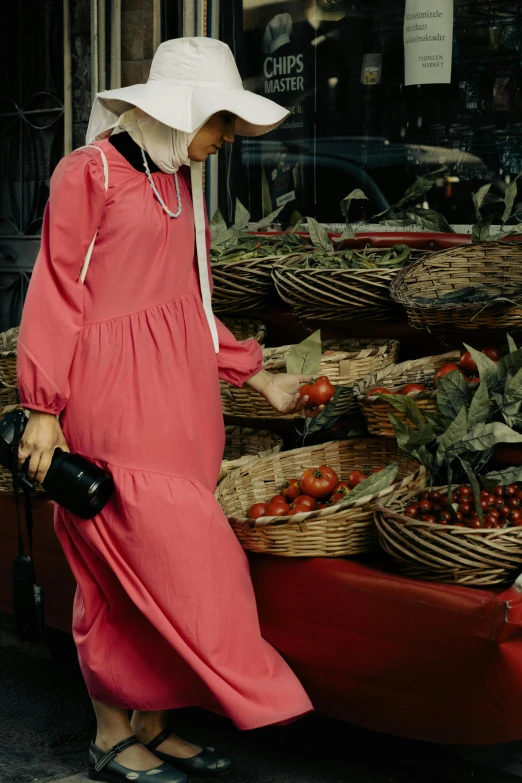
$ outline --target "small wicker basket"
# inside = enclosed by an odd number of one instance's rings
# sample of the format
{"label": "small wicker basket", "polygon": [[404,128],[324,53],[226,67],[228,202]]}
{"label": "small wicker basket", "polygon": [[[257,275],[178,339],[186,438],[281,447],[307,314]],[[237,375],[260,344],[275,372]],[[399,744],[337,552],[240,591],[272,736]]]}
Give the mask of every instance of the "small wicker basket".
{"label": "small wicker basket", "polygon": [[[406,308],[410,325],[415,328],[424,329],[450,328],[459,329],[490,329],[501,330],[522,329],[522,248],[518,242],[490,242],[461,246],[430,255],[403,269],[394,280],[391,286],[391,297]],[[505,296],[516,304],[502,303],[486,306],[482,303],[420,303],[415,301],[415,297],[435,298],[468,286],[486,290],[491,297]]]}
{"label": "small wicker basket", "polygon": [[[369,373],[397,361],[400,344],[394,340],[375,338],[351,338],[342,341],[332,340],[323,342],[324,351],[318,375],[326,375],[334,386],[342,386],[343,390],[336,403],[336,414],[343,415],[357,411],[357,405],[353,396],[352,386],[355,382]],[[268,402],[259,394],[246,385],[240,388],[233,387],[221,381],[221,394],[224,414],[244,418],[293,419],[300,414],[283,415],[276,412]],[[286,356],[293,347],[289,345],[276,348],[264,349],[264,369],[273,372],[284,372]]]}
{"label": "small wicker basket", "polygon": [[[377,538],[373,517],[376,498],[384,497],[396,490],[400,494],[409,490],[420,492],[426,484],[427,476],[425,469],[416,463],[403,459],[393,443],[385,439],[362,439],[327,443],[280,453],[251,463],[228,474],[216,491],[216,496],[245,550],[289,557],[334,557],[359,554],[376,548]],[[402,459],[399,465],[400,483],[376,494],[338,506],[288,517],[265,517],[254,521],[246,518],[247,509],[255,502],[265,502],[280,489],[286,479],[300,477],[307,467],[329,464],[341,478],[354,469],[371,470]]]}
{"label": "small wicker basket", "polygon": [[257,319],[246,318],[236,317],[238,318],[228,317],[222,319],[224,324],[233,334],[236,339],[240,341],[255,338],[260,344],[264,344],[267,334],[267,328],[262,322]]}
{"label": "small wicker basket", "polygon": [[[416,500],[419,492],[416,488],[406,493],[393,493],[377,501],[375,517],[381,547],[396,560],[400,570],[409,576],[430,581],[484,587],[505,583],[513,580],[522,567],[522,528],[516,527],[497,529],[470,529],[466,527],[428,523],[407,517],[403,514],[407,506]],[[448,487],[438,487],[443,491]]]}
{"label": "small wicker basket", "polygon": [[233,469],[243,466],[253,459],[277,453],[282,449],[283,439],[278,435],[267,430],[261,430],[230,425],[226,427],[226,439],[224,457],[221,467],[219,482]]}
{"label": "small wicker basket", "polygon": [[[357,319],[392,320],[397,317],[398,308],[395,307],[390,295],[390,285],[399,272],[401,268],[349,269],[335,269],[325,268],[309,269],[298,266],[308,254],[299,253],[283,258],[279,258],[274,262],[272,275],[279,296],[288,303],[300,318],[328,320],[343,319],[353,320]],[[412,260],[426,255],[427,251],[412,251]],[[389,252],[389,249],[371,248],[372,254]]]}
{"label": "small wicker basket", "polygon": [[245,311],[261,309],[269,304],[275,294],[272,276],[272,265],[275,259],[279,260],[283,256],[267,256],[267,257],[229,262],[217,262],[212,264],[212,273],[214,285],[212,301],[214,313],[244,313]]}
{"label": "small wicker basket", "polygon": [[414,400],[423,413],[438,413],[436,397],[437,393],[433,385],[433,376],[436,371],[445,364],[451,362],[458,362],[460,358],[460,351],[455,351],[440,355],[421,358],[387,366],[368,376],[356,384],[353,389],[355,398],[366,419],[369,433],[373,435],[395,438],[395,433],[388,414],[393,413],[399,420],[407,422],[412,428],[417,429],[415,425],[387,401],[375,395],[369,395],[368,391],[376,387],[382,387],[399,393],[406,384],[415,383],[421,383],[431,387],[425,391],[412,392],[409,396]]}

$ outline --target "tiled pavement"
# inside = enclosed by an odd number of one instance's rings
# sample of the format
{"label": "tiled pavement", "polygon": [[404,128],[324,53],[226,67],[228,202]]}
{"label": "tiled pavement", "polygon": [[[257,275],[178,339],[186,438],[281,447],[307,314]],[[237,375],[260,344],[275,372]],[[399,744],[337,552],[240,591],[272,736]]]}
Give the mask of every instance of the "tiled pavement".
{"label": "tiled pavement", "polygon": [[[226,720],[196,709],[176,711],[174,718],[178,732],[195,743],[216,745],[234,757],[237,767],[227,778],[227,783],[522,783],[522,743],[484,748],[465,748],[430,745],[373,733],[339,722],[313,715],[284,728],[269,728],[248,732],[239,732]],[[20,650],[0,647],[0,783],[82,783],[86,747],[92,728],[91,708],[77,670],[67,665],[69,658],[57,663],[41,657],[35,658]],[[212,778],[200,778],[200,783],[208,783]]]}

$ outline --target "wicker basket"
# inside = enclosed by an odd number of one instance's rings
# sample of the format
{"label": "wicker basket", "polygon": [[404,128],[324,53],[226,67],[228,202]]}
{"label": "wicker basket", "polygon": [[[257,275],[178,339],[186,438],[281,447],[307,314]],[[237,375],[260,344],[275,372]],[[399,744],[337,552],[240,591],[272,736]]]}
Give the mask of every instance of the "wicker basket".
{"label": "wicker basket", "polygon": [[[397,317],[397,311],[390,295],[390,285],[399,272],[399,268],[349,270],[323,268],[313,269],[299,268],[298,264],[308,255],[301,253],[289,256],[283,259],[279,258],[274,264],[272,274],[278,294],[286,302],[291,305],[296,314],[301,318],[328,320],[337,319],[358,319],[391,320]],[[412,259],[426,255],[427,251],[412,251]],[[387,253],[388,249],[372,248],[371,253]]]}
{"label": "wicker basket", "polygon": [[[0,394],[5,389],[16,390],[17,385],[16,351],[19,328],[18,327],[9,330],[0,334]],[[0,395],[0,408],[11,403],[6,401]]]}
{"label": "wicker basket", "polygon": [[[318,375],[327,375],[333,384],[345,387],[336,403],[336,413],[343,415],[356,411],[357,407],[352,389],[354,383],[368,374],[395,362],[398,357],[399,345],[397,341],[378,338],[353,338],[340,341],[332,340],[323,342],[324,353]],[[240,388],[233,387],[221,381],[221,394],[224,414],[245,418],[293,419],[300,414],[285,415],[277,413],[263,397],[246,385]],[[264,369],[274,372],[285,372],[285,359],[292,346],[264,349]]]}
{"label": "wicker basket", "polygon": [[[495,329],[505,330],[522,328],[522,294],[512,295],[516,291],[522,289],[522,248],[518,242],[490,242],[481,244],[464,245],[429,256],[402,270],[391,285],[391,297],[406,308],[410,325],[416,328]],[[433,298],[468,286],[485,289],[491,297],[502,295],[516,302],[518,306],[507,304],[498,304],[486,307],[481,303],[463,303],[431,304],[414,302],[414,296]]]}
{"label": "wicker basket", "polygon": [[283,445],[283,439],[278,435],[269,431],[235,426],[226,426],[226,439],[224,455],[219,478],[219,483],[233,469],[243,466],[253,459],[279,452]]}
{"label": "wicker basket", "polygon": [[403,386],[410,383],[421,383],[431,386],[429,390],[410,393],[410,397],[414,400],[423,413],[438,413],[436,398],[437,391],[433,386],[433,376],[436,370],[449,362],[458,362],[460,358],[460,351],[455,351],[440,355],[421,358],[387,366],[357,383],[353,389],[355,398],[366,419],[369,433],[373,435],[395,438],[395,433],[388,414],[393,413],[399,420],[404,421],[415,430],[414,424],[389,403],[376,395],[368,395],[368,391],[376,387],[381,387],[389,389],[395,392],[400,392]]}
{"label": "wicker basket", "polygon": [[416,463],[402,459],[399,469],[400,484],[388,488],[377,495],[369,496],[344,505],[296,515],[292,517],[266,517],[253,521],[246,518],[246,512],[252,503],[266,501],[279,490],[285,479],[300,477],[306,468],[328,463],[342,478],[354,469],[375,469],[401,459],[396,446],[386,439],[363,439],[332,442],[285,452],[259,460],[231,472],[217,488],[216,497],[228,517],[237,536],[244,548],[251,551],[291,557],[332,557],[357,554],[370,551],[376,547],[377,539],[373,516],[376,499],[396,491],[400,494],[411,489],[419,492],[425,487],[427,476],[425,469]]}
{"label": "wicker basket", "polygon": [[[393,493],[377,502],[375,517],[380,543],[383,549],[396,560],[401,571],[412,577],[432,581],[464,585],[489,586],[512,581],[522,566],[522,527],[499,529],[471,529],[457,526],[428,523],[403,516],[404,509],[420,494],[416,489],[403,494]],[[440,487],[443,492],[448,487]]]}
{"label": "wicker basket", "polygon": [[266,326],[262,322],[257,319],[239,318],[222,318],[224,324],[233,334],[237,340],[245,340],[251,338],[255,338],[260,344],[264,344],[267,334]]}
{"label": "wicker basket", "polygon": [[272,265],[275,261],[286,256],[267,256],[267,257],[229,262],[217,262],[212,265],[212,273],[214,285],[212,302],[214,313],[241,313],[251,310],[261,309],[269,304],[275,293],[272,277]]}

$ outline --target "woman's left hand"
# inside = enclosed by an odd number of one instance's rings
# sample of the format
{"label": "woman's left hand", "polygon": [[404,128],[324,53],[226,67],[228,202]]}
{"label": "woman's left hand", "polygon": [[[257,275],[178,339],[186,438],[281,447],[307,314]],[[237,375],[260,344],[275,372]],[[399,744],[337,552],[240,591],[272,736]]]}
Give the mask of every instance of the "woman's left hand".
{"label": "woman's left hand", "polygon": [[300,387],[311,380],[313,376],[307,375],[280,373],[270,373],[266,371],[261,371],[246,382],[259,393],[280,413],[287,414],[302,410],[307,411],[306,406],[309,397],[300,398]]}

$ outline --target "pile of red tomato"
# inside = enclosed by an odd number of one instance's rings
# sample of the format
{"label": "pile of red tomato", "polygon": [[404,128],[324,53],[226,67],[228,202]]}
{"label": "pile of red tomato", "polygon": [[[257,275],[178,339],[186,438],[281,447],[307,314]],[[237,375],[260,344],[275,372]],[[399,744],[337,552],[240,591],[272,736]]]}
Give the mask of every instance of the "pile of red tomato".
{"label": "pile of red tomato", "polygon": [[[462,354],[459,364],[450,362],[444,365],[436,371],[433,377],[433,387],[437,388],[437,381],[452,371],[457,371],[461,373],[469,384],[473,386],[478,385],[480,381],[477,365],[468,350]],[[431,387],[421,383],[412,383],[406,385],[399,391],[394,391],[384,387],[375,387],[366,393],[370,395],[381,393],[384,394],[400,394],[407,395],[411,393],[429,390]],[[485,347],[481,352],[496,363],[503,355],[502,351],[496,347]]]}
{"label": "pile of red tomato", "polygon": [[[405,516],[434,524],[453,525],[475,529],[482,528],[489,528],[522,527],[522,484],[513,484],[506,486],[498,486],[492,491],[480,490],[480,504],[483,516],[483,524],[481,524],[472,491],[470,485],[464,485],[453,491],[450,498],[447,492],[434,490],[424,490],[419,496],[416,502],[407,507]],[[455,517],[450,511],[450,505],[455,513]]]}
{"label": "pile of red tomato", "polygon": [[[300,479],[294,478],[287,480],[282,487],[280,494],[275,495],[267,503],[255,503],[248,510],[247,514],[250,519],[257,519],[264,516],[292,516],[296,514],[330,507],[343,501],[353,488],[368,478],[368,474],[358,470],[351,471],[346,480],[340,480],[336,472],[328,466],[322,466],[318,468],[310,468],[306,469]],[[383,468],[378,468],[372,472],[378,472]]]}

